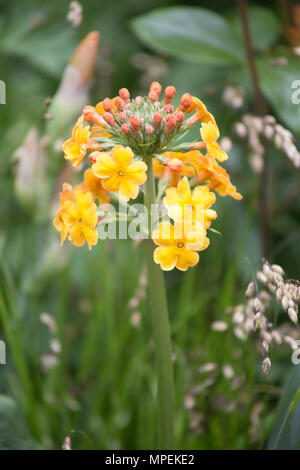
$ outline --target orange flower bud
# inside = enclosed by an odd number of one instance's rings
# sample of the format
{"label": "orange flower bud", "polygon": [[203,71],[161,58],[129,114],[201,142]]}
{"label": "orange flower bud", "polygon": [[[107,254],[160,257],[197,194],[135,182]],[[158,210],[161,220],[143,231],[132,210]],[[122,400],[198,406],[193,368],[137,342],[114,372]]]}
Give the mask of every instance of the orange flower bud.
{"label": "orange flower bud", "polygon": [[83,113],[83,117],[86,122],[101,122],[101,118],[99,114],[96,111],[95,107],[91,106],[85,106],[82,113]]}
{"label": "orange flower bud", "polygon": [[159,94],[154,90],[150,90],[149,94],[148,92],[148,97],[152,102],[156,102],[158,100],[159,96]]}
{"label": "orange flower bud", "polygon": [[162,118],[161,114],[157,112],[153,116],[153,122],[156,128],[157,126],[157,128],[161,125],[162,119]]}
{"label": "orange flower bud", "polygon": [[159,83],[155,81],[151,83],[150,88],[150,92],[153,91],[155,91],[157,94],[159,96],[161,92],[162,88],[160,84],[161,83]]}
{"label": "orange flower bud", "polygon": [[166,104],[165,109],[167,112],[167,113],[172,114],[173,112],[173,106],[170,104]]}
{"label": "orange flower bud", "polygon": [[119,96],[126,102],[128,102],[130,98],[130,94],[127,88],[123,88],[119,90]]}
{"label": "orange flower bud", "polygon": [[131,115],[130,118],[130,124],[132,128],[134,131],[135,132],[139,132],[140,128],[140,122],[139,118],[135,115]]}
{"label": "orange flower bud", "polygon": [[175,116],[177,123],[180,124],[184,121],[184,113],[180,111],[175,115]]}
{"label": "orange flower bud", "polygon": [[124,123],[123,125],[122,123],[121,130],[125,135],[127,135],[131,133],[131,130],[128,124]]}
{"label": "orange flower bud", "polygon": [[137,96],[135,99],[135,102],[138,106],[141,102],[142,98],[141,96]]}
{"label": "orange flower bud", "polygon": [[118,112],[118,117],[120,121],[125,122],[127,120],[127,116],[125,112],[120,112],[119,114]]}
{"label": "orange flower bud", "polygon": [[166,132],[167,134],[172,131],[175,127],[177,123],[176,120],[175,116],[172,114],[168,114],[166,118]]}
{"label": "orange flower bud", "polygon": [[153,133],[154,129],[152,126],[148,124],[146,127],[146,131],[148,135],[151,135]]}
{"label": "orange flower bud", "polygon": [[181,173],[183,169],[183,162],[177,158],[172,158],[174,159],[169,159],[169,161],[167,163],[168,168],[172,171]]}
{"label": "orange flower bud", "polygon": [[123,102],[121,98],[120,97],[116,97],[115,100],[115,104],[118,110],[121,111],[123,110]]}
{"label": "orange flower bud", "polygon": [[192,106],[193,102],[192,96],[190,94],[186,93],[182,95],[180,104],[179,109],[179,111],[183,111],[184,112],[189,108]]}
{"label": "orange flower bud", "polygon": [[176,93],[176,90],[174,86],[167,86],[165,90],[165,104],[167,104],[171,103],[172,100]]}
{"label": "orange flower bud", "polygon": [[111,127],[115,126],[115,122],[113,117],[111,113],[107,112],[105,112],[102,116],[106,123],[108,123]]}
{"label": "orange flower bud", "polygon": [[102,103],[103,109],[107,112],[113,113],[114,111],[113,105],[112,101],[108,98],[105,98]]}

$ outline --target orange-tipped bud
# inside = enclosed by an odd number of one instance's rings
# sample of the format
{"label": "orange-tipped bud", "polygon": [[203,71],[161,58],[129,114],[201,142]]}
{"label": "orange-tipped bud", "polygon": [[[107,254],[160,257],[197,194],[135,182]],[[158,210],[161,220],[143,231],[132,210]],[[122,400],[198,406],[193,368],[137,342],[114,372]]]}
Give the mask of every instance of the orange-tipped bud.
{"label": "orange-tipped bud", "polygon": [[183,111],[184,112],[189,108],[192,106],[193,102],[193,98],[190,94],[186,93],[182,95],[180,104],[179,109],[179,111]]}
{"label": "orange-tipped bud", "polygon": [[122,123],[121,130],[124,133],[122,134],[129,135],[131,132],[131,130],[128,124],[124,123],[123,125]]}
{"label": "orange-tipped bud", "polygon": [[174,86],[167,86],[165,90],[165,104],[167,104],[171,103],[172,100],[176,93],[176,90]]}
{"label": "orange-tipped bud", "polygon": [[159,97],[159,94],[154,90],[150,90],[148,94],[148,97],[153,103],[157,101]]}
{"label": "orange-tipped bud", "polygon": [[177,158],[172,158],[174,159],[169,159],[167,163],[168,168],[172,171],[180,173],[183,169],[183,162]]}
{"label": "orange-tipped bud", "polygon": [[151,83],[150,87],[150,91],[155,91],[157,94],[159,96],[161,92],[162,88],[159,82],[158,82],[155,81]]}
{"label": "orange-tipped bud", "polygon": [[180,112],[176,113],[175,117],[178,124],[181,124],[184,120],[184,113],[182,111],[178,111]]}
{"label": "orange-tipped bud", "polygon": [[88,122],[101,122],[101,118],[99,114],[96,111],[95,107],[91,106],[85,106],[82,113],[83,115],[84,120]]}
{"label": "orange-tipped bud", "polygon": [[118,117],[121,122],[123,122],[127,121],[127,116],[125,112],[120,112],[119,114],[118,112]]}
{"label": "orange-tipped bud", "polygon": [[197,150],[206,148],[207,146],[206,142],[195,142],[190,144],[190,150]]}
{"label": "orange-tipped bud", "polygon": [[113,127],[115,126],[115,121],[111,113],[107,112],[105,112],[102,116],[106,123]]}
{"label": "orange-tipped bud", "polygon": [[105,98],[102,103],[103,109],[107,112],[113,113],[114,111],[113,105],[112,101],[108,98]]}
{"label": "orange-tipped bud", "polygon": [[118,110],[121,111],[123,110],[123,102],[121,98],[120,97],[116,97],[114,103],[115,101],[115,104]]}
{"label": "orange-tipped bud", "polygon": [[92,164],[96,163],[97,157],[98,152],[94,152],[89,155],[89,160]]}
{"label": "orange-tipped bud", "polygon": [[173,112],[173,106],[171,104],[167,104],[165,107],[165,109],[168,114],[172,114]]}
{"label": "orange-tipped bud", "polygon": [[134,131],[135,132],[139,132],[140,128],[140,122],[139,118],[135,115],[131,115],[130,118],[130,124],[132,128]]}
{"label": "orange-tipped bud", "polygon": [[130,98],[130,94],[127,88],[123,88],[119,90],[119,96],[126,102],[128,102]]}
{"label": "orange-tipped bud", "polygon": [[177,123],[176,120],[175,116],[172,114],[168,114],[166,118],[166,132],[167,134],[172,131],[175,127]]}
{"label": "orange-tipped bud", "polygon": [[146,131],[148,135],[151,135],[152,134],[154,130],[153,126],[152,126],[148,124],[146,127]]}
{"label": "orange-tipped bud", "polygon": [[159,127],[160,127],[162,120],[162,115],[160,113],[156,112],[153,116],[153,120],[154,126],[158,128]]}

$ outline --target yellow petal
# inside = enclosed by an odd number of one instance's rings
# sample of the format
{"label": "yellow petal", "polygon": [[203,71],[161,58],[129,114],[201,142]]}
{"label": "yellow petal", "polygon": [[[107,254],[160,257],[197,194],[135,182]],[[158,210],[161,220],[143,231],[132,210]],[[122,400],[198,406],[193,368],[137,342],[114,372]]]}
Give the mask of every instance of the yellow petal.
{"label": "yellow petal", "polygon": [[128,167],[126,171],[126,175],[135,183],[139,185],[143,184],[146,180],[147,178],[146,173],[147,169],[147,165],[143,162],[141,161],[137,161],[135,162],[134,162]]}
{"label": "yellow petal", "polygon": [[117,171],[117,167],[116,163],[112,157],[109,153],[103,153],[99,152],[97,156],[96,164],[95,162],[92,167],[93,172],[97,177],[102,178],[107,178],[111,176]]}
{"label": "yellow petal", "polygon": [[134,157],[134,155],[132,151],[129,147],[124,147],[120,145],[116,145],[112,150],[112,156],[115,161],[118,168],[127,169]]}
{"label": "yellow petal", "polygon": [[178,259],[176,264],[176,268],[182,271],[186,271],[189,267],[192,267],[196,265],[199,261],[199,256],[197,252],[195,251],[184,250],[183,254],[179,254]]}
{"label": "yellow petal", "polygon": [[172,246],[159,246],[161,247],[157,247],[154,251],[154,260],[156,264],[160,264],[162,270],[167,271],[169,271],[175,268],[177,262],[178,256],[176,249]]}
{"label": "yellow petal", "polygon": [[119,189],[119,193],[120,197],[127,201],[130,199],[134,199],[138,196],[139,190],[139,186],[130,181],[128,178],[122,178],[121,181]]}

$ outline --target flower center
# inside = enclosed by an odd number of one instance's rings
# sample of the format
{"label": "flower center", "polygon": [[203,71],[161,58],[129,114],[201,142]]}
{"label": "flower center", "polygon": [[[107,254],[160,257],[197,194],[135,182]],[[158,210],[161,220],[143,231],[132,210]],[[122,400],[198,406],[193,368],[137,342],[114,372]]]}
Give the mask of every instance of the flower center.
{"label": "flower center", "polygon": [[118,176],[123,177],[124,175],[124,173],[121,169],[118,173]]}
{"label": "flower center", "polygon": [[178,242],[177,245],[178,248],[183,248],[184,247],[184,243],[182,242]]}

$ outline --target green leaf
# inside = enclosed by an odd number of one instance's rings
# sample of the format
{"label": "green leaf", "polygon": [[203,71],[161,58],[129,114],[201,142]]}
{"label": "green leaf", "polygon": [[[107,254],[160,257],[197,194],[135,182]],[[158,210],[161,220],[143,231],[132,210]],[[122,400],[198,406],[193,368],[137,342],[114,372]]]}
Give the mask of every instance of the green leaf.
{"label": "green leaf", "polygon": [[32,437],[24,421],[24,419],[14,400],[8,396],[0,395],[0,449],[5,450],[37,450],[42,448]]}
{"label": "green leaf", "polygon": [[300,104],[293,103],[292,99],[293,95],[296,91],[296,89],[292,87],[294,81],[299,80],[299,59],[295,57],[288,57],[288,65],[284,66],[275,66],[265,59],[261,59],[257,61],[261,85],[265,95],[282,121],[296,134],[300,134]]}
{"label": "green leaf", "polygon": [[300,366],[294,366],[288,382],[284,390],[279,406],[275,424],[271,433],[267,448],[276,450],[281,449],[287,450],[300,449]]}
{"label": "green leaf", "polygon": [[203,8],[191,7],[172,7],[155,10],[145,15],[138,17],[131,21],[131,27],[138,37],[148,45],[164,53],[203,64],[217,64],[219,65],[230,64],[234,65],[243,63],[244,59],[244,52],[242,44],[236,41],[227,21],[221,16],[213,12]]}
{"label": "green leaf", "polygon": [[[264,51],[270,49],[277,40],[280,34],[281,25],[278,18],[270,9],[255,6],[248,9],[251,36],[254,47],[257,51]],[[238,41],[243,44],[243,35],[240,18],[238,14],[237,14],[232,17],[232,21],[231,25]]]}

